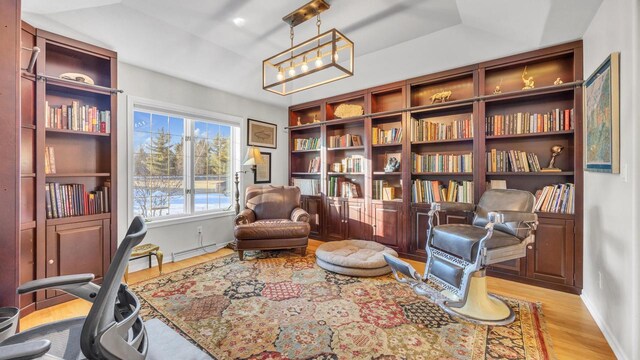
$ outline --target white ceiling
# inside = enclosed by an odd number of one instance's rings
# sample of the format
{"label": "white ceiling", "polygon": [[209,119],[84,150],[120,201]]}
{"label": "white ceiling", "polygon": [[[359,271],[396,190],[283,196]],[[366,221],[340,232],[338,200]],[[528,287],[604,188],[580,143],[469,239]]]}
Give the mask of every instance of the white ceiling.
{"label": "white ceiling", "polygon": [[[295,103],[406,78],[505,55],[581,38],[602,0],[330,0],[331,9],[322,14],[322,30],[336,28],[355,42],[355,77],[284,98],[267,92],[261,88],[261,61],[289,47],[289,27],[280,19],[308,0],[269,1],[259,0],[23,0],[23,18],[34,26],[116,50],[121,61],[261,101],[285,106]],[[311,20],[295,28],[297,43],[316,34],[315,21]],[[231,20],[240,16],[247,21],[240,29]],[[437,54],[456,54],[454,58]],[[421,59],[417,67],[413,56]]]}

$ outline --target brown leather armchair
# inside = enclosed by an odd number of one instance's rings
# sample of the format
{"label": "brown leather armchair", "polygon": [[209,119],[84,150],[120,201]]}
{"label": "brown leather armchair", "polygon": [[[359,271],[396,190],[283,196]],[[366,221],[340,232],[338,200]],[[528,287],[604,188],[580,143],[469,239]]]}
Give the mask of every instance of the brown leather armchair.
{"label": "brown leather armchair", "polygon": [[300,189],[292,186],[253,185],[246,188],[245,199],[246,203],[245,208],[236,216],[235,221],[234,235],[236,240],[236,247],[240,260],[243,260],[245,250],[265,250],[299,248],[302,256],[306,254],[310,229],[308,213],[300,207]]}

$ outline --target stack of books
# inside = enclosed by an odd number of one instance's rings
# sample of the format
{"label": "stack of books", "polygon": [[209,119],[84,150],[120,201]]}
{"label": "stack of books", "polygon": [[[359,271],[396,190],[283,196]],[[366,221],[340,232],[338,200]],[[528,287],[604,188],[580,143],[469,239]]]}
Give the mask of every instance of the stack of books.
{"label": "stack of books", "polygon": [[388,181],[382,180],[373,180],[372,198],[375,200],[379,200],[390,201],[396,199],[395,192],[395,187],[389,185]]}
{"label": "stack of books", "polygon": [[313,173],[319,173],[320,171],[321,162],[320,157],[315,157],[309,162],[308,171],[306,172]]}
{"label": "stack of books", "polygon": [[449,181],[448,187],[445,187],[440,181],[424,180],[415,180],[412,185],[412,201],[416,203],[449,202],[458,202],[473,203],[473,181],[462,181],[460,182],[452,180]]}
{"label": "stack of books", "polygon": [[345,179],[341,177],[330,177],[327,195],[331,197],[357,198],[361,197],[361,195],[357,184],[350,182]]}
{"label": "stack of books", "polygon": [[523,151],[513,150],[500,150],[492,149],[486,153],[487,167],[487,172],[539,172],[541,169],[537,155],[533,153],[527,153]]}
{"label": "stack of books", "polygon": [[519,113],[504,115],[487,116],[485,126],[487,136],[494,136],[536,133],[562,131],[567,131],[573,129],[573,109],[556,109],[546,113]]}
{"label": "stack of books", "polygon": [[461,172],[468,173],[472,172],[473,160],[473,153],[461,154],[420,154],[412,153],[412,170],[414,173],[425,172]]}
{"label": "stack of books", "polygon": [[45,184],[46,196],[45,195],[46,205],[46,214],[48,219],[97,214],[102,213],[108,213],[110,210],[110,188],[108,183],[94,191],[86,192],[84,184],[63,184],[51,182]]}
{"label": "stack of books", "polygon": [[296,178],[292,178],[292,185],[298,187],[300,190],[302,195],[306,195],[315,196],[320,194],[320,179],[310,179]]}
{"label": "stack of books", "polygon": [[471,114],[469,119],[448,121],[437,121],[426,119],[417,119],[413,118],[411,124],[411,137],[412,141],[431,141],[448,140],[472,138],[473,136],[473,118]]}
{"label": "stack of books", "polygon": [[347,173],[362,173],[364,170],[363,166],[364,162],[364,159],[362,155],[355,155],[348,157],[341,159],[342,168],[342,172]]}
{"label": "stack of books", "polygon": [[536,199],[535,207],[535,211],[540,212],[545,212],[569,214],[574,214],[575,208],[574,209],[575,195],[575,186],[571,183],[567,183],[563,184],[549,185],[537,191],[535,195]]}
{"label": "stack of books", "polygon": [[298,138],[300,139],[294,139],[293,148],[294,151],[303,150],[316,150],[320,149],[320,143],[319,138],[312,138],[304,139]]}
{"label": "stack of books", "polygon": [[385,130],[377,127],[373,127],[372,132],[372,142],[375,146],[375,144],[389,144],[400,143],[402,139],[402,128],[392,128],[388,130]]}
{"label": "stack of books", "polygon": [[109,110],[99,111],[95,106],[79,105],[79,101],[73,100],[71,105],[54,106],[50,106],[47,100],[45,103],[46,112],[45,128],[64,129],[78,131],[89,132],[110,133],[111,118]]}
{"label": "stack of books", "polygon": [[344,134],[346,135],[339,135],[329,136],[328,141],[328,147],[331,148],[345,147],[358,146],[362,146],[363,144],[360,135]]}

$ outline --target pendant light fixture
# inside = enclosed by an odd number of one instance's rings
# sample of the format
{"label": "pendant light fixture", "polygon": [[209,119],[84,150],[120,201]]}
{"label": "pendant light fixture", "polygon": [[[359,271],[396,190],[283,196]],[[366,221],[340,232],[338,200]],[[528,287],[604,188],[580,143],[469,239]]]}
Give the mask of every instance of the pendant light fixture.
{"label": "pendant light fixture", "polygon": [[[321,23],[320,14],[331,7],[325,0],[313,0],[284,17],[283,21],[290,25],[290,48],[263,61],[263,89],[282,95],[287,95],[344,78],[352,76],[354,67],[354,43],[334,28],[322,34],[320,29]],[[317,35],[314,37],[294,46],[294,27],[314,17],[316,18]]]}

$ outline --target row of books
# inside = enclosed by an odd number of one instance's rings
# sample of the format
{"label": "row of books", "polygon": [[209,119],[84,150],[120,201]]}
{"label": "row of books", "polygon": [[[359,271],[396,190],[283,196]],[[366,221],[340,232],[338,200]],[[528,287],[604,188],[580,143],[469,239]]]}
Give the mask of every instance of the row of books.
{"label": "row of books", "polygon": [[71,105],[51,106],[46,100],[46,115],[45,128],[64,129],[87,132],[110,133],[111,129],[111,114],[109,110],[100,111],[94,106],[83,105],[81,106],[77,100],[73,100]]}
{"label": "row of books", "polygon": [[556,109],[546,113],[533,113],[523,112],[505,115],[496,115],[487,117],[485,121],[486,136],[493,136],[547,132],[566,131],[573,129],[573,109]]}
{"label": "row of books", "polygon": [[463,172],[468,173],[472,172],[473,162],[473,153],[461,154],[420,154],[412,153],[412,172]]}
{"label": "row of books", "polygon": [[49,146],[45,146],[45,174],[54,174],[56,173],[56,169],[55,154],[54,147]]}
{"label": "row of books", "polygon": [[537,155],[533,153],[528,153],[523,151],[513,150],[500,150],[492,149],[486,153],[487,169],[486,167],[487,172],[539,172],[541,169]]}
{"label": "row of books", "polygon": [[314,157],[313,159],[309,161],[308,171],[306,172],[313,173],[319,173],[320,171],[321,162],[320,157]]}
{"label": "row of books", "polygon": [[361,146],[363,145],[362,140],[360,135],[346,134],[344,135],[339,135],[329,136],[328,141],[328,147],[331,148],[342,147]]}
{"label": "row of books", "polygon": [[319,138],[307,138],[309,139],[297,138],[299,139],[294,139],[293,145],[293,149],[294,151],[301,150],[316,150],[320,149],[321,145],[320,140]]}
{"label": "row of books", "polygon": [[341,172],[350,173],[360,173],[364,172],[364,160],[363,156],[359,155],[355,155],[348,157],[341,159]]}
{"label": "row of books", "polygon": [[107,182],[104,186],[98,187],[97,190],[86,192],[84,184],[63,184],[51,182],[45,184],[46,196],[45,195],[46,205],[46,215],[48,219],[97,214],[110,212],[110,187]]}
{"label": "row of books", "polygon": [[344,178],[340,177],[330,177],[329,180],[327,195],[333,197],[356,198],[360,198],[361,194],[357,184],[348,181]]}
{"label": "row of books", "polygon": [[387,144],[400,143],[402,139],[402,135],[403,133],[402,128],[393,128],[386,130],[377,127],[373,127],[372,132],[372,142],[375,146],[375,144]]}
{"label": "row of books", "polygon": [[413,118],[411,124],[411,137],[412,141],[433,141],[448,140],[472,138],[473,136],[473,118],[471,114],[470,118],[462,120],[442,121],[436,121],[428,119],[417,119]]}
{"label": "row of books", "polygon": [[372,198],[376,200],[380,200],[389,201],[396,199],[395,192],[395,187],[389,185],[388,181],[384,180],[373,180],[372,194]]}
{"label": "row of books", "polygon": [[292,178],[292,185],[299,188],[302,195],[308,195],[312,196],[319,195],[321,188],[321,184],[319,179]]}
{"label": "row of books", "polygon": [[567,183],[563,184],[549,185],[537,191],[535,195],[536,199],[535,207],[535,211],[569,214],[574,214],[575,208],[575,186],[571,183]]}
{"label": "row of books", "polygon": [[445,186],[441,181],[433,180],[414,180],[412,186],[412,201],[416,203],[449,202],[458,202],[473,203],[473,181],[462,181],[460,182],[452,180],[449,181],[448,186]]}

